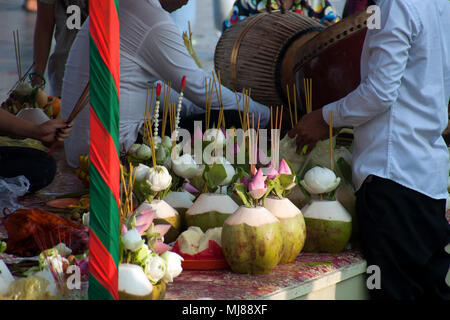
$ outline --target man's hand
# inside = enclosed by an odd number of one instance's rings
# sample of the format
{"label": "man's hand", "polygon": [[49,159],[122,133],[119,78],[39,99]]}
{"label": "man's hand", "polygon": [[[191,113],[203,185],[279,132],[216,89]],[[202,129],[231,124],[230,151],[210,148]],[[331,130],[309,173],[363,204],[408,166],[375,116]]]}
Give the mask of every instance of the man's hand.
{"label": "man's hand", "polygon": [[61,142],[68,137],[72,129],[72,123],[67,124],[65,119],[56,119],[54,120],[50,120],[38,126],[37,127],[36,138],[40,140],[45,143],[51,143],[56,140]]}
{"label": "man's hand", "polygon": [[300,154],[304,146],[308,144],[308,151],[311,151],[317,142],[327,138],[329,134],[329,128],[328,124],[324,120],[322,114],[322,109],[312,111],[310,114],[308,114],[302,117],[294,128],[288,132],[289,137],[292,138],[296,137],[297,153]]}

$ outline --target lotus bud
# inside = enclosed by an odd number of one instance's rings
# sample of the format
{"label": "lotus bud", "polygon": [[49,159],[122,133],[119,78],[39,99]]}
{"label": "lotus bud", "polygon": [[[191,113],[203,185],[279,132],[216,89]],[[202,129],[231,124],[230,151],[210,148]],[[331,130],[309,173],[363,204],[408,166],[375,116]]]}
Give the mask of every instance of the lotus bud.
{"label": "lotus bud", "polygon": [[166,263],[166,267],[167,266],[166,272],[163,278],[163,281],[167,283],[172,282],[174,278],[178,276],[182,271],[181,263],[184,259],[179,255],[173,252],[167,251],[161,255],[162,260],[163,258]]}
{"label": "lotus bud", "polygon": [[166,263],[164,259],[163,259],[157,255],[151,255],[145,260],[145,264],[144,271],[146,275],[149,279],[151,282],[156,283],[163,278],[166,273],[167,269]]}
{"label": "lotus bud", "polygon": [[261,169],[259,169],[256,174],[251,180],[248,184],[249,195],[250,194],[254,200],[258,200],[264,196],[264,195],[267,191],[267,187],[265,184],[265,178],[263,174]]}
{"label": "lotus bud", "polygon": [[[283,158],[280,163],[278,172],[281,174],[291,175],[293,174],[290,168],[284,158]],[[292,183],[285,189],[288,190],[289,190],[295,187],[295,174],[293,177]]]}
{"label": "lotus bud", "polygon": [[159,146],[162,142],[162,140],[160,136],[154,136],[153,139],[155,147],[155,148]]}
{"label": "lotus bud", "polygon": [[216,147],[221,147],[225,145],[226,144],[226,140],[225,136],[222,131],[223,130],[217,129],[210,129],[206,131],[204,135],[204,140],[207,141],[215,141],[217,135],[217,142]]}
{"label": "lotus bud", "polygon": [[122,236],[122,240],[125,248],[134,252],[141,248],[144,244],[145,240],[142,239],[140,235],[136,229],[132,229],[128,231]]}
{"label": "lotus bud", "polygon": [[164,166],[157,166],[150,168],[146,179],[148,183],[153,191],[158,192],[167,189],[170,185],[172,181],[172,177],[168,171]]}
{"label": "lotus bud", "polygon": [[136,224],[135,222],[136,229],[140,235],[141,235],[149,228],[153,221],[156,212],[155,210],[147,209],[138,214],[136,218]]}
{"label": "lotus bud", "polygon": [[144,144],[140,145],[140,146],[135,154],[135,157],[141,160],[147,160],[151,158],[152,154],[151,148],[148,146]]}
{"label": "lotus bud", "polygon": [[321,194],[330,192],[337,188],[340,182],[340,178],[336,177],[335,173],[331,170],[327,168],[318,167],[314,167],[305,174],[304,179],[300,182],[303,187],[311,194]]}
{"label": "lotus bud", "polygon": [[270,163],[269,167],[261,169],[263,170],[263,174],[269,179],[274,179],[277,175],[278,177],[279,172],[273,167],[272,163]]}
{"label": "lotus bud", "polygon": [[200,167],[197,163],[196,164],[194,159],[190,154],[186,153],[179,157],[172,159],[172,167],[173,173],[174,171],[176,175],[185,179],[191,179],[196,176],[199,172],[200,171]]}
{"label": "lotus bud", "polygon": [[166,158],[166,151],[163,145],[161,143],[158,148],[156,154],[156,160],[159,162],[164,162],[164,161]]}
{"label": "lotus bud", "polygon": [[166,135],[165,135],[163,139],[162,140],[162,145],[167,149],[171,149],[172,147],[172,141],[170,137]]}
{"label": "lotus bud", "polygon": [[145,180],[148,174],[150,169],[151,168],[146,165],[142,164],[139,164],[138,166],[133,169],[133,173],[135,176],[135,181],[137,182],[141,182]]}
{"label": "lotus bud", "polygon": [[280,163],[278,171],[279,174],[284,174],[291,175],[292,173],[292,172],[289,167],[287,163],[284,158],[283,158]]}
{"label": "lotus bud", "polygon": [[137,152],[141,145],[139,144],[133,144],[130,148],[128,152],[128,154],[132,155],[136,155]]}

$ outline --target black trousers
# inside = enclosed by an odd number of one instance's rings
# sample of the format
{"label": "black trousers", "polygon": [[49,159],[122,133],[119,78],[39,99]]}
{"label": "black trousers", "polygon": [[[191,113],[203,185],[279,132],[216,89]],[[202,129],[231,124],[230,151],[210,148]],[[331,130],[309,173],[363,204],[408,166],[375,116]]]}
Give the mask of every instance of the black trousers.
{"label": "black trousers", "polygon": [[369,176],[356,194],[357,198],[356,206],[358,218],[362,248],[368,266],[375,265],[380,269],[381,289],[373,289],[369,291],[372,299],[394,299],[405,300],[428,299],[450,299],[450,288],[444,281],[450,266],[450,255],[443,249],[450,241],[450,227],[445,217],[446,200],[436,200],[389,180],[374,176]]}
{"label": "black trousers", "polygon": [[49,185],[54,179],[56,172],[56,163],[53,157],[49,156],[44,152],[36,149],[23,147],[0,147],[0,177],[9,178],[24,175],[29,180],[30,184],[29,192],[35,192]]}

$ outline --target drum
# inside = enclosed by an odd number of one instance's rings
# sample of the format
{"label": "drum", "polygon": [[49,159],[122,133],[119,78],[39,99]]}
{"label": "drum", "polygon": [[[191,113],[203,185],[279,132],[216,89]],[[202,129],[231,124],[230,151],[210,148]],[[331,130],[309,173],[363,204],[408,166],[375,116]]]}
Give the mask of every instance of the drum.
{"label": "drum", "polygon": [[320,108],[327,104],[343,98],[360,84],[360,66],[361,54],[367,29],[367,20],[370,15],[363,11],[346,18],[340,22],[327,28],[305,44],[296,52],[294,69],[298,96],[301,102],[298,107],[298,114],[302,115],[306,113],[305,99],[304,80],[306,78],[312,79],[312,110]]}
{"label": "drum", "polygon": [[216,72],[220,72],[221,83],[232,90],[240,92],[244,89],[251,89],[251,98],[267,106],[275,106],[285,104],[283,97],[287,83],[293,84],[295,80],[293,73],[296,55],[303,45],[324,29],[323,25],[310,18],[291,12],[282,13],[277,10],[270,13],[262,13],[238,22],[227,29],[219,40],[215,50],[214,60]]}

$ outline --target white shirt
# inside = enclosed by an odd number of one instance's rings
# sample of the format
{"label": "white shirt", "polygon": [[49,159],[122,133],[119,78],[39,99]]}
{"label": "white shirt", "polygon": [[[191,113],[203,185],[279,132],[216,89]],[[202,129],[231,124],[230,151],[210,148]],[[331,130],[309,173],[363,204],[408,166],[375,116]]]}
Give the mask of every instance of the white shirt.
{"label": "white shirt", "polygon": [[441,135],[447,126],[448,118],[447,108],[450,96],[450,2],[445,0],[382,0],[376,3],[380,6],[381,20],[381,29],[368,30],[362,53],[361,64],[361,83],[358,88],[342,99],[323,107],[323,118],[328,122],[329,111],[333,110],[333,125],[337,127],[350,126],[354,128],[353,163],[353,181],[357,191],[369,174],[392,180],[404,186],[436,199],[446,199],[449,168],[448,149]]}
{"label": "white shirt", "polygon": [[[172,83],[172,88],[170,101],[177,104],[182,77],[186,74],[186,84],[181,116],[203,114],[205,103],[205,88],[207,81],[213,75],[198,68],[186,49],[180,32],[169,13],[162,8],[158,0],[121,0],[119,9],[120,29],[120,75],[121,79],[120,90],[120,152],[124,154],[136,140],[139,130],[143,127],[148,85],[156,87],[157,81],[165,80]],[[87,107],[76,119],[72,133],[73,139],[66,140],[66,158],[71,166],[78,167],[78,156],[89,152],[88,139],[89,135],[88,124],[88,112]],[[72,46],[72,50],[79,51],[80,55],[71,54],[66,69],[71,65],[71,72],[66,72],[65,82],[71,82],[75,86],[72,79],[77,77],[77,67],[83,68],[90,56],[83,54],[88,51],[89,44],[88,37],[88,28],[85,24],[79,32],[81,40]],[[249,113],[261,114],[261,126],[265,127],[270,119],[270,109],[256,102],[251,100]],[[225,110],[237,110],[236,98],[234,92],[222,86],[222,102]],[[65,92],[63,87],[63,99],[62,103],[63,113],[65,108],[72,108],[83,89],[79,88],[77,94],[74,87]],[[219,102],[215,90],[212,96],[212,109],[219,109]],[[238,93],[241,109],[243,104],[243,96]],[[165,102],[161,94],[161,105]],[[73,97],[65,99],[64,94]],[[156,97],[154,96],[152,106]]]}

